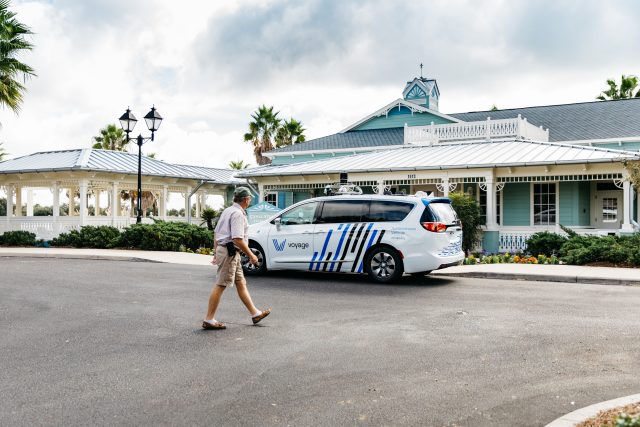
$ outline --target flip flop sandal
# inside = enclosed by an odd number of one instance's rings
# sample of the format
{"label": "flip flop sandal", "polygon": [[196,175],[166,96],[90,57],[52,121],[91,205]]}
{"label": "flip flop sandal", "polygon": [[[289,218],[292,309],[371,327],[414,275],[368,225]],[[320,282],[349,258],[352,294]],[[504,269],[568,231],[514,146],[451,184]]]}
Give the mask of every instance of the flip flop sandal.
{"label": "flip flop sandal", "polygon": [[258,323],[263,319],[269,315],[271,311],[270,307],[269,309],[264,310],[260,315],[251,318],[254,325]]}
{"label": "flip flop sandal", "polygon": [[203,329],[208,330],[215,330],[226,329],[226,325],[222,322],[210,323],[206,321],[203,321],[202,326]]}

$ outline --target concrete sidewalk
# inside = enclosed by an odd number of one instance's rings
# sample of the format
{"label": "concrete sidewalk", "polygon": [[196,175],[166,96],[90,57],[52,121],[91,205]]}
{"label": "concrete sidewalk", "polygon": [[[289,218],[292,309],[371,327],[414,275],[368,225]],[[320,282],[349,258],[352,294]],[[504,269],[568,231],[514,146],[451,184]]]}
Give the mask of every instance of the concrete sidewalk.
{"label": "concrete sidewalk", "polygon": [[[449,276],[539,281],[621,285],[640,285],[640,269],[626,268],[594,267],[559,265],[503,264],[479,264],[481,265],[458,266],[432,272],[432,276]],[[54,248],[0,248],[0,257],[36,257],[109,260],[140,261],[192,265],[210,266],[211,256],[177,252],[126,250]]]}

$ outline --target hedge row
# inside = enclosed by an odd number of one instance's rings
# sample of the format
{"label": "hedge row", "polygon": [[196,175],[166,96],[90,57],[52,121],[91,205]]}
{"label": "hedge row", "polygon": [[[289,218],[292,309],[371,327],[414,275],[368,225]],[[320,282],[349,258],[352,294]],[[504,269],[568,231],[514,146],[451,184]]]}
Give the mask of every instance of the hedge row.
{"label": "hedge row", "polygon": [[118,247],[134,249],[165,251],[179,251],[181,247],[190,249],[194,251],[202,247],[213,247],[213,237],[211,232],[204,228],[186,223],[159,221],[153,224],[136,224],[126,228],[121,232],[117,228],[109,226],[86,226],[78,230],[73,230],[68,233],[64,233],[52,240],[51,245],[58,247],[62,246],[84,248],[114,248]]}
{"label": "hedge row", "polygon": [[13,246],[36,246],[36,236],[34,233],[26,231],[8,231],[1,235],[0,236],[0,245]]}
{"label": "hedge row", "polygon": [[585,236],[572,233],[568,238],[558,234],[547,232],[541,232],[533,235],[527,240],[527,253],[534,255],[543,254],[547,256],[558,255],[562,261],[568,264],[581,265],[596,263],[609,263],[617,265],[634,266],[640,266],[640,233],[624,236]]}

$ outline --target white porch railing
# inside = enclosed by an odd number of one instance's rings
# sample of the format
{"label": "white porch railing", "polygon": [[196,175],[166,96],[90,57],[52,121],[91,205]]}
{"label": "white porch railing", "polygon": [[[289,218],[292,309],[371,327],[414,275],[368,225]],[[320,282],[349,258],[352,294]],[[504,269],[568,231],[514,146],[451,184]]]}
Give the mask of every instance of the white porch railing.
{"label": "white porch railing", "polygon": [[[9,231],[16,231],[21,230],[31,232],[35,234],[37,239],[49,240],[54,238],[73,229],[79,229],[81,226],[80,216],[63,216],[55,218],[51,216],[35,216],[33,217],[11,217],[13,218],[0,217],[0,234]],[[107,216],[89,216],[84,218],[84,225],[89,226],[113,226],[119,229],[122,229],[136,223],[136,217],[116,217],[115,220]],[[187,222],[187,219],[183,217],[167,217],[167,221]],[[202,220],[198,218],[192,218],[191,224],[199,225]],[[154,221],[150,218],[143,218],[143,223],[151,223]]]}
{"label": "white porch railing", "polygon": [[489,119],[482,121],[423,126],[404,126],[404,144],[431,144],[448,141],[472,141],[518,139],[549,142],[549,131],[531,124],[519,115],[518,118],[494,120]]}

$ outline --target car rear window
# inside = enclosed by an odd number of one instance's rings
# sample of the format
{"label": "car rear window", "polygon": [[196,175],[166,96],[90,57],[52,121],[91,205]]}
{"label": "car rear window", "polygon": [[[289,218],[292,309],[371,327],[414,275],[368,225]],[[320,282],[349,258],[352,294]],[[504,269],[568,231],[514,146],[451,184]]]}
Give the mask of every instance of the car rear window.
{"label": "car rear window", "polygon": [[332,200],[332,201],[324,201],[321,213],[315,222],[320,223],[346,223],[361,222],[365,212],[368,208],[368,201],[354,200]]}
{"label": "car rear window", "polygon": [[362,221],[367,222],[383,222],[400,221],[404,220],[414,207],[414,205],[410,203],[390,201],[371,201],[369,212],[364,217]]}
{"label": "car rear window", "polygon": [[449,225],[457,223],[458,219],[457,215],[455,211],[452,207],[450,203],[446,202],[433,202],[435,203],[430,203],[426,206],[421,218],[421,222],[441,222]]}

